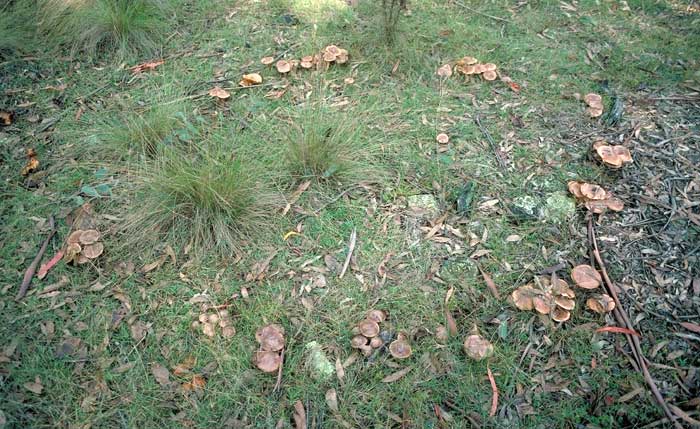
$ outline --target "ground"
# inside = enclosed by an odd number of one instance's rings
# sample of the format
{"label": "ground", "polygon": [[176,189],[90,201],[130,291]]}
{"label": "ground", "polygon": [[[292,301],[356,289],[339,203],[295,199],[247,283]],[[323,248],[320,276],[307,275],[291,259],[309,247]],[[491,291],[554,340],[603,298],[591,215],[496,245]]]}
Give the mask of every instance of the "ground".
{"label": "ground", "polygon": [[[546,428],[667,427],[670,423],[631,363],[625,335],[595,332],[616,320],[585,309],[586,291],[579,291],[571,319],[561,324],[515,308],[509,294],[542,273],[556,273],[568,282],[571,266],[589,262],[588,219],[592,216],[602,254],[664,398],[687,414],[686,425],[700,414],[700,245],[700,16],[696,2],[656,1],[410,1],[400,15],[394,44],[386,43],[377,2],[328,0],[209,0],[181,2],[170,16],[162,51],[154,54],[97,55],[44,48],[0,56],[0,111],[13,113],[0,130],[2,184],[0,278],[0,427],[294,427],[295,404],[302,404],[308,427],[481,427]],[[61,251],[78,215],[101,233],[105,253],[83,265],[57,263],[43,279],[34,278],[27,297],[15,300],[23,276],[55,220],[58,229],[42,261]],[[368,360],[349,347],[353,328],[371,308],[388,312],[387,331],[406,333],[414,354],[398,361],[383,351]],[[255,330],[270,322],[284,327],[286,342],[281,381],[254,368]],[[349,63],[283,76],[259,62],[263,56],[293,59],[318,52],[331,43],[349,50]],[[569,179],[598,183],[625,201],[623,212],[590,215],[566,193]],[[347,149],[327,156],[337,161],[319,170],[299,164],[284,148],[320,135]],[[222,194],[243,202],[223,215],[238,218],[235,235],[212,221],[214,211],[187,211],[188,216],[152,217],[167,200],[166,214],[189,204],[214,207]],[[498,65],[501,80],[438,76],[435,70],[468,55]],[[635,163],[618,170],[607,169],[591,155],[591,144],[600,138],[629,147]],[[213,308],[228,310],[234,336],[207,336],[191,324]],[[186,184],[182,170],[226,186],[190,202],[174,199]],[[494,355],[478,362],[461,349],[466,336],[476,331],[494,344]],[[606,114],[591,119],[580,96],[592,92],[603,95]],[[154,161],[151,142],[184,146],[164,162]],[[206,93],[217,84],[232,92],[229,100],[217,103]],[[458,330],[444,344],[434,334],[452,319]],[[22,176],[29,148],[36,151],[39,169]],[[261,86],[239,87],[242,74],[261,73]],[[136,74],[129,67],[163,58],[162,64]],[[491,415],[493,393],[487,372],[491,371],[499,393],[495,415]],[[500,297],[490,292],[481,270],[493,279]],[[354,231],[356,238],[347,270],[342,272]],[[435,142],[438,132],[450,135],[446,145]]]}

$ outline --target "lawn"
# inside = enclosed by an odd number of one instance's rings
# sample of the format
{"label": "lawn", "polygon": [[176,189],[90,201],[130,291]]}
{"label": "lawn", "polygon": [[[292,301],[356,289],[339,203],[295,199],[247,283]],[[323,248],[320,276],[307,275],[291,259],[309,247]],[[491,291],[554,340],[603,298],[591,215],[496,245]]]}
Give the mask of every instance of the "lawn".
{"label": "lawn", "polygon": [[[700,418],[700,10],[695,1],[525,1],[411,0],[393,10],[395,26],[385,17],[380,0],[14,0],[0,11],[0,427],[133,428],[173,427],[282,428],[598,428],[673,427],[636,366],[626,335],[596,329],[619,325],[612,313],[598,314],[586,308],[592,292],[572,285],[571,268],[592,262],[587,226],[595,228],[603,259],[648,362],[652,378],[684,428]],[[523,285],[549,283],[558,277],[573,286],[576,306],[564,322],[516,307],[511,294]],[[380,326],[386,343],[403,337],[413,352],[405,359],[394,357],[385,343],[367,356],[351,346],[356,327],[373,308],[387,313]],[[569,181],[595,182],[621,198],[625,209],[593,215],[566,190]],[[284,328],[281,370],[264,373],[256,367],[256,331],[271,323]],[[592,144],[599,139],[629,148],[633,164],[612,170],[593,155]],[[34,277],[25,297],[17,297],[25,272],[54,226],[42,263],[63,252],[43,278]],[[495,80],[458,72],[465,56],[498,66]],[[477,360],[463,349],[468,336],[479,335],[494,347],[490,356]],[[321,53],[309,70],[297,64],[289,73],[279,73],[277,60],[293,61]],[[600,93],[605,112],[599,117],[588,115],[583,96]],[[330,44],[347,50],[347,59],[323,60]],[[263,80],[254,86],[239,82],[253,72]],[[96,230],[99,238],[76,235],[75,230]],[[215,87],[229,93],[225,100],[209,94]],[[437,74],[448,63],[451,76]]]}

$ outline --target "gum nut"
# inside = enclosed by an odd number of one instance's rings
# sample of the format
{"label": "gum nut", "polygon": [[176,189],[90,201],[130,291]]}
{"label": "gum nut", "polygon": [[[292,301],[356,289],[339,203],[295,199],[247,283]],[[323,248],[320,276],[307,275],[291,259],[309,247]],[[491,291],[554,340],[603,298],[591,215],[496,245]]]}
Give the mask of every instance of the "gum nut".
{"label": "gum nut", "polygon": [[86,245],[92,244],[97,242],[100,237],[100,233],[96,230],[92,229],[90,230],[86,230],[82,232],[79,237],[79,240],[81,244]]}
{"label": "gum nut", "polygon": [[265,373],[271,373],[276,372],[281,364],[281,357],[278,353],[270,351],[257,351],[254,356],[254,362],[256,367],[260,370]]}
{"label": "gum nut", "polygon": [[352,337],[351,342],[351,346],[354,348],[360,348],[368,344],[368,339],[362,335],[356,335]]}
{"label": "gum nut", "polygon": [[235,329],[231,326],[226,326],[222,328],[221,333],[224,338],[229,338],[234,336],[236,332]]}
{"label": "gum nut", "polygon": [[219,321],[219,317],[216,313],[212,313],[214,314],[209,315],[209,322],[213,324],[215,324]]}
{"label": "gum nut", "polygon": [[405,359],[411,356],[412,350],[410,346],[407,341],[403,340],[397,339],[390,344],[389,349],[390,353],[394,358],[399,359]]}
{"label": "gum nut", "polygon": [[372,320],[366,319],[359,322],[358,326],[362,335],[366,337],[370,338],[374,337],[378,335],[380,330],[378,323]]}
{"label": "gum nut", "polygon": [[202,330],[203,334],[209,336],[209,337],[213,337],[215,334],[215,330],[213,325],[209,323],[205,323],[203,324],[202,325]]}
{"label": "gum nut", "polygon": [[384,311],[380,310],[376,310],[372,309],[374,310],[369,310],[367,314],[367,319],[371,320],[377,323],[380,323],[386,320],[386,314]]}
{"label": "gum nut", "polygon": [[375,349],[380,347],[384,344],[383,340],[379,337],[373,337],[370,341],[370,346]]}
{"label": "gum nut", "polygon": [[209,316],[206,314],[200,314],[198,320],[202,323],[208,323],[209,321]]}

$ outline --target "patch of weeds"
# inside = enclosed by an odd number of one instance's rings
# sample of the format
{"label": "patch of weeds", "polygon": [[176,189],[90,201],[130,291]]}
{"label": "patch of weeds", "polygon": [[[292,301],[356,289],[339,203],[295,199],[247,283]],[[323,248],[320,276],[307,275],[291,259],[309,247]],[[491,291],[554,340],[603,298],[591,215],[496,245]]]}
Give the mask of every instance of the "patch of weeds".
{"label": "patch of weeds", "polygon": [[304,108],[298,117],[292,119],[292,126],[285,138],[285,157],[286,167],[293,177],[302,180],[311,178],[320,182],[347,184],[380,179],[381,170],[377,165],[377,147],[367,135],[363,132],[364,128],[359,121],[344,114],[335,113],[322,108],[308,106]]}
{"label": "patch of weeds", "polygon": [[138,243],[167,241],[180,246],[191,245],[196,251],[213,250],[221,254],[229,254],[237,249],[243,239],[260,227],[274,202],[273,194],[266,191],[262,178],[252,162],[233,155],[217,142],[211,147],[188,151],[182,148],[164,147],[154,160],[145,164],[136,174],[140,186],[136,192],[134,205],[124,227],[125,243]]}
{"label": "patch of weeds", "polygon": [[84,53],[93,56],[107,52],[116,52],[121,59],[140,54],[154,54],[159,46],[159,41],[164,31],[165,19],[165,4],[159,0],[90,0],[80,1],[46,0],[39,7],[40,24],[39,31],[49,39],[70,49],[73,54]]}

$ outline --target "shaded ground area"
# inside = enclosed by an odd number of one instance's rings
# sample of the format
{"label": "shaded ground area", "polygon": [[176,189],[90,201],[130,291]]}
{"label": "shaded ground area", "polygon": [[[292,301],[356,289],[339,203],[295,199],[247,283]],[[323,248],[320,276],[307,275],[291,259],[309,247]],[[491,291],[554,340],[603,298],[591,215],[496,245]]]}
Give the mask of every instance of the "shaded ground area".
{"label": "shaded ground area", "polygon": [[[376,3],[327,0],[181,2],[168,20],[161,53],[92,58],[38,45],[23,54],[4,54],[0,63],[0,111],[12,113],[0,129],[1,208],[0,313],[0,427],[165,427],[298,428],[302,409],[308,428],[362,427],[383,428],[482,427],[545,428],[671,427],[635,368],[624,335],[595,331],[616,322],[584,308],[588,292],[577,289],[576,307],[564,324],[516,308],[509,298],[513,290],[552,272],[571,283],[570,268],[590,260],[586,214],[566,192],[569,179],[599,183],[624,201],[624,211],[594,217],[600,249],[662,394],[691,421],[700,415],[700,170],[700,16],[695,3],[631,0],[624,2],[412,2],[400,15],[396,45],[386,46]],[[76,225],[99,230],[105,253],[82,265],[59,263],[42,279],[35,278],[26,299],[14,300],[23,275],[50,229],[52,215],[58,230],[43,260],[63,249]],[[393,339],[404,333],[414,352],[408,359],[395,360],[383,348],[367,359],[350,346],[354,328],[371,308],[389,313],[383,327]],[[286,343],[281,379],[253,367],[257,329],[271,322],[284,327]],[[283,75],[259,62],[262,57],[297,59],[318,52],[331,43],[349,50],[349,63]],[[435,70],[468,55],[497,65],[502,80],[438,76]],[[629,147],[634,163],[616,171],[603,167],[592,154],[591,146],[599,138]],[[340,148],[321,169],[298,164],[293,148],[323,142]],[[477,331],[494,345],[494,356],[477,362],[463,353],[464,338]],[[581,94],[601,93],[606,112],[598,120],[587,116]],[[211,214],[222,193],[240,203],[221,216]],[[199,325],[202,314],[226,319],[209,334]],[[241,75],[255,71],[264,79],[261,86],[240,87]],[[232,94],[224,103],[206,95],[216,85]],[[24,177],[28,149],[40,165]],[[211,185],[184,191],[190,176]],[[131,66],[164,60],[135,74]],[[449,135],[449,144],[436,143],[438,133]],[[233,234],[222,220],[236,217]],[[494,406],[490,372],[499,394]],[[319,350],[327,359],[318,373]],[[190,204],[203,210],[179,211]]]}

